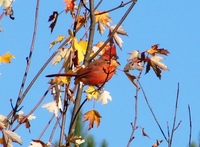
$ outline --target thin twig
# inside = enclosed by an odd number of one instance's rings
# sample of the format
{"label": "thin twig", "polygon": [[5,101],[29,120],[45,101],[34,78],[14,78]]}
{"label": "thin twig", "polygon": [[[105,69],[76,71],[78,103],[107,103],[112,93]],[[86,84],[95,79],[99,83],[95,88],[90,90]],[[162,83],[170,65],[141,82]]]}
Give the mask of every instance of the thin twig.
{"label": "thin twig", "polygon": [[32,56],[34,49],[35,42],[36,38],[37,29],[38,25],[38,15],[40,0],[37,0],[36,4],[35,17],[34,28],[33,32],[32,41],[30,48],[29,56],[27,60],[27,63],[25,71],[22,82],[20,88],[17,101],[16,102],[15,109],[14,107],[12,119],[10,124],[9,129],[13,128],[12,127],[12,125],[14,121],[14,117],[17,112],[17,110],[19,106],[21,103],[21,98],[23,91],[24,87],[27,77],[31,63]]}
{"label": "thin twig", "polygon": [[[39,101],[35,106],[29,113],[28,115],[21,120],[21,122],[24,122],[32,113],[33,115],[33,112],[37,109],[44,99],[48,93],[51,88],[51,86],[48,86],[50,87],[46,90],[44,94]],[[21,124],[22,123],[18,123],[18,124],[12,131],[14,132]]]}
{"label": "thin twig", "polygon": [[62,115],[60,115],[57,119],[57,120],[52,130],[49,140],[49,142],[52,142],[53,137],[58,124],[59,124],[59,122],[62,117]]}
{"label": "thin twig", "polygon": [[116,6],[116,7],[109,10],[104,11],[97,14],[95,15],[100,15],[111,12],[118,9],[123,7],[132,2],[134,1],[132,0],[129,1],[124,3],[123,1],[119,4],[121,5]]}
{"label": "thin twig", "polygon": [[191,142],[192,134],[192,120],[191,116],[190,105],[188,105],[188,109],[189,117],[190,126],[189,124],[190,128],[189,139],[189,147],[191,146]]}
{"label": "thin twig", "polygon": [[175,106],[174,119],[172,128],[171,133],[171,137],[168,143],[169,143],[169,147],[171,147],[172,143],[173,136],[175,131],[176,120],[177,116],[178,103],[179,95],[179,82],[178,84],[177,93]]}
{"label": "thin twig", "polygon": [[52,116],[45,127],[42,132],[38,138],[38,140],[40,140],[49,126],[55,116],[54,113]]}
{"label": "thin twig", "polygon": [[139,90],[140,89],[136,88],[135,103],[135,112],[134,123],[131,123],[132,129],[132,130],[129,141],[128,142],[127,147],[129,147],[131,143],[134,138],[134,133],[136,129],[137,120],[138,112],[138,94]]}
{"label": "thin twig", "polygon": [[167,122],[167,127],[168,137],[168,141],[170,139],[170,135],[169,126],[168,120]]}
{"label": "thin twig", "polygon": [[168,141],[166,136],[158,121],[151,107],[149,101],[148,103],[148,99],[142,86],[140,82],[138,80],[138,82],[143,94],[147,104],[150,110],[150,111],[152,114],[154,118],[154,119],[156,122],[162,134],[166,141]]}

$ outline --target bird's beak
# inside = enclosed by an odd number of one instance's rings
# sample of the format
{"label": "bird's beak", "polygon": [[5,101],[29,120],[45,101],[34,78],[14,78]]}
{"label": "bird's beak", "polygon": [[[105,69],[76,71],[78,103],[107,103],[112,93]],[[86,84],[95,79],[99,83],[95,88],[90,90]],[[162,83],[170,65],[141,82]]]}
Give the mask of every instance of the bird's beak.
{"label": "bird's beak", "polygon": [[116,67],[120,65],[121,64],[117,61],[113,59],[111,60],[111,64],[109,65],[114,66]]}

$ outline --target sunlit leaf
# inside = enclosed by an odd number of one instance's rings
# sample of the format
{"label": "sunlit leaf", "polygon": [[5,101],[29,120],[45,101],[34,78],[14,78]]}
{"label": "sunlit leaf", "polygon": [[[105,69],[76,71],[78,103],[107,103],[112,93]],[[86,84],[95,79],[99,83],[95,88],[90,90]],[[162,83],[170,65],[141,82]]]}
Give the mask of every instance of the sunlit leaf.
{"label": "sunlit leaf", "polygon": [[145,51],[153,56],[155,56],[155,54],[157,54],[168,55],[169,53],[169,51],[163,48],[158,48],[159,44],[154,44],[156,45],[153,45],[149,50]]}
{"label": "sunlit leaf", "polygon": [[62,42],[65,37],[63,35],[59,35],[58,37],[57,35],[57,39],[52,41],[50,44],[50,48],[49,46],[50,50],[55,44]]}
{"label": "sunlit leaf", "polygon": [[99,95],[99,91],[94,88],[94,86],[89,86],[85,91],[87,94],[87,99],[90,100],[93,98],[97,100]]}
{"label": "sunlit leaf", "polygon": [[2,130],[3,135],[3,139],[4,143],[6,146],[7,147],[13,147],[12,142],[15,142],[21,145],[22,145],[22,141],[20,136],[14,132],[13,132],[9,130]]}
{"label": "sunlit leaf", "polygon": [[74,14],[74,12],[75,0],[64,0],[65,4],[66,4],[65,9],[66,12],[69,11],[72,13],[70,14]]}
{"label": "sunlit leaf", "polygon": [[16,57],[12,54],[8,52],[3,55],[1,56],[0,54],[0,64],[2,62],[6,64],[6,63],[10,63],[12,58],[14,58]]}
{"label": "sunlit leaf", "polygon": [[[121,49],[122,49],[122,45],[123,41],[122,40],[119,36],[120,35],[118,34],[127,36],[127,34],[121,27],[121,26],[117,29],[116,33],[114,33],[113,37],[115,41],[120,48]],[[110,28],[110,35],[111,33],[114,29],[116,26],[116,25],[112,26]]]}
{"label": "sunlit leaf", "polygon": [[111,25],[108,23],[112,22],[112,19],[110,18],[108,13],[100,12],[99,11],[95,11],[95,22],[98,23],[98,29],[100,34],[102,35],[105,29],[105,27],[109,27]]}
{"label": "sunlit leaf", "polygon": [[110,92],[106,91],[104,91],[100,93],[100,97],[99,95],[98,101],[102,101],[103,106],[104,105],[108,103],[108,100],[112,101],[112,97],[110,96]]}
{"label": "sunlit leaf", "polygon": [[58,111],[59,109],[57,105],[56,101],[51,101],[53,102],[50,102],[46,104],[43,105],[42,108],[46,108],[49,112],[54,113],[54,114],[57,118],[58,114]]}
{"label": "sunlit leaf", "polygon": [[55,65],[59,63],[62,59],[67,58],[70,56],[70,50],[65,48],[59,48],[58,51],[58,53],[54,58],[52,62],[52,65]]}
{"label": "sunlit leaf", "polygon": [[88,42],[83,40],[82,40],[78,42],[77,38],[74,38],[74,40],[73,45],[74,49],[78,51],[78,64],[79,64],[83,61],[85,56],[84,56],[86,52]]}
{"label": "sunlit leaf", "polygon": [[100,124],[100,120],[101,116],[96,110],[91,110],[89,111],[84,114],[84,121],[89,121],[89,126],[88,130],[91,130],[89,129],[93,128],[94,123],[96,123],[97,128]]}
{"label": "sunlit leaf", "polygon": [[159,61],[162,60],[163,60],[163,58],[159,56],[153,56],[150,58],[152,62],[154,62],[157,66],[163,70],[168,70],[167,66],[163,63]]}

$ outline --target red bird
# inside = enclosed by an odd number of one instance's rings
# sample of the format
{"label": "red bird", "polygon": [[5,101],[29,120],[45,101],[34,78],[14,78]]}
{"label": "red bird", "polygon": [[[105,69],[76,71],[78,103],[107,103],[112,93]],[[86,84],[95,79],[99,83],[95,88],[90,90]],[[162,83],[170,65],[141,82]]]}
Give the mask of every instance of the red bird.
{"label": "red bird", "polygon": [[115,73],[116,71],[116,67],[121,64],[116,61],[118,57],[117,58],[116,52],[116,48],[113,44],[109,49],[107,49],[103,55],[98,59],[93,62],[90,62],[86,67],[79,70],[75,73],[71,74],[54,74],[48,75],[45,77],[63,76],[75,76],[75,84],[79,84],[77,83],[82,82],[86,85],[95,86],[101,85],[110,80]]}

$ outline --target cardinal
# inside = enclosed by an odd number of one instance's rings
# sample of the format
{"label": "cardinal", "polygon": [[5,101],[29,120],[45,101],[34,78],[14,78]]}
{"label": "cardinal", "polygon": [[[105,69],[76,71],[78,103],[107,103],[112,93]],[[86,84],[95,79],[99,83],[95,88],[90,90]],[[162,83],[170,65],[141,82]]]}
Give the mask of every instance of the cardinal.
{"label": "cardinal", "polygon": [[75,76],[75,84],[78,84],[79,82],[83,82],[83,84],[93,86],[98,86],[103,84],[110,80],[115,73],[116,71],[117,66],[121,65],[117,61],[118,57],[116,53],[116,48],[113,44],[109,49],[106,50],[104,54],[100,56],[101,57],[93,62],[90,62],[86,67],[79,70],[75,73],[71,74],[54,74],[48,75],[45,77],[63,76]]}

